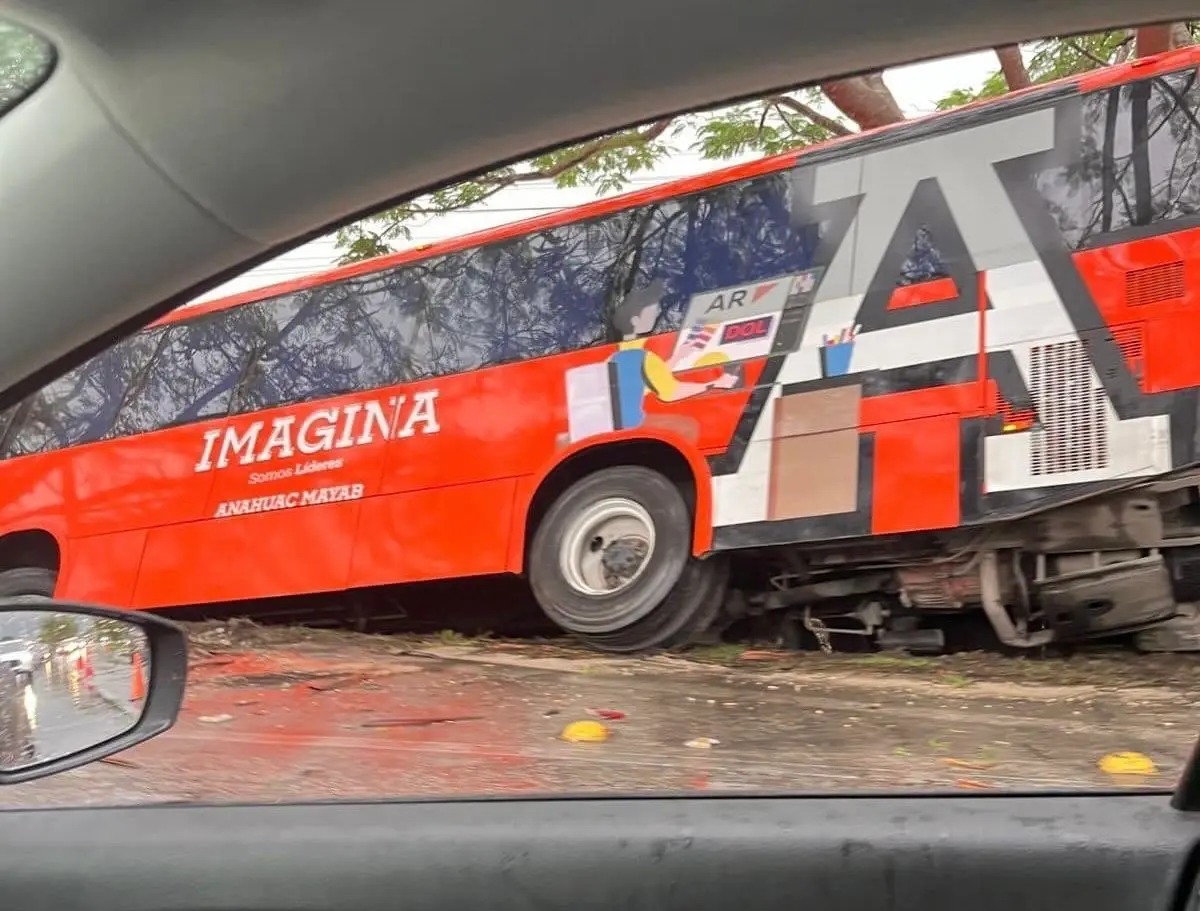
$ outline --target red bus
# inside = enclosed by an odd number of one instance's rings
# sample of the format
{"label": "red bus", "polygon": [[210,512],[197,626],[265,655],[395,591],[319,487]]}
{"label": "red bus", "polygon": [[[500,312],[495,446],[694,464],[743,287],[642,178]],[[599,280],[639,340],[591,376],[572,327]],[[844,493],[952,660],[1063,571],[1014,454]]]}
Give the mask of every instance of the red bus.
{"label": "red bus", "polygon": [[4,415],[0,448],[0,593],[62,596],[143,610],[500,573],[525,574],[543,610],[563,628],[599,649],[625,651],[681,645],[737,617],[775,609],[818,634],[937,646],[939,615],[983,610],[1003,642],[1024,647],[1135,631],[1143,648],[1196,648],[1200,583],[1200,51],[1182,50],[991,102],[171,314],[50,384]]}

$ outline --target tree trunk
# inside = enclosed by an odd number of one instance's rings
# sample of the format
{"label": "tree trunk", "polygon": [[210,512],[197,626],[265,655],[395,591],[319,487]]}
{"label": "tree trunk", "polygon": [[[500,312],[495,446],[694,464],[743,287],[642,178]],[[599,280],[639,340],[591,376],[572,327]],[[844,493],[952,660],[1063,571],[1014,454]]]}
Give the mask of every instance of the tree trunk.
{"label": "tree trunk", "polygon": [[1173,49],[1173,26],[1169,24],[1140,27],[1136,30],[1135,45],[1135,56],[1140,58],[1162,53]]}
{"label": "tree trunk", "polygon": [[864,130],[871,129],[906,120],[905,116],[879,72],[823,83],[820,88],[832,104]]}
{"label": "tree trunk", "polygon": [[1127,30],[1124,37],[1118,47],[1113,62],[1115,64],[1122,64],[1127,62],[1131,56],[1134,50],[1135,32],[1132,30]]}
{"label": "tree trunk", "polygon": [[1194,43],[1191,30],[1186,22],[1176,22],[1171,27],[1171,39],[1173,48],[1180,48],[1189,46]]}
{"label": "tree trunk", "polygon": [[1030,87],[1032,82],[1024,62],[1019,45],[1008,45],[995,48],[995,53],[999,61],[1009,91],[1016,91]]}

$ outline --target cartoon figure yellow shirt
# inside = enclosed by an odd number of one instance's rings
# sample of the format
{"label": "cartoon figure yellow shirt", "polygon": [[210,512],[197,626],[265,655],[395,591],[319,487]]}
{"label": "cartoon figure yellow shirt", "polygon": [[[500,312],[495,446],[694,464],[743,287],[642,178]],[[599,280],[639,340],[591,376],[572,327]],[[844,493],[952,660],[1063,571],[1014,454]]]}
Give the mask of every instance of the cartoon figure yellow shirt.
{"label": "cartoon figure yellow shirt", "polygon": [[[670,362],[646,347],[646,338],[626,340],[618,343],[618,349],[609,360],[613,386],[616,391],[616,409],[619,429],[628,429],[640,426],[645,420],[644,398],[647,390],[662,402],[674,402],[706,392],[713,384],[707,383],[684,382],[675,376]],[[729,358],[724,352],[711,352],[693,366],[708,367],[728,362]],[[727,382],[723,388],[730,388]]]}
{"label": "cartoon figure yellow shirt", "polygon": [[645,348],[646,338],[622,341],[618,345],[618,349],[609,360],[613,373],[612,378],[617,396],[617,413],[621,429],[630,429],[640,426],[645,420],[644,399],[647,389],[664,401],[670,400],[678,384],[668,365],[659,355]]}
{"label": "cartoon figure yellow shirt", "polygon": [[643,353],[641,371],[645,387],[663,401],[670,401],[674,399],[679,382],[673,374],[667,362],[655,352],[644,348],[644,340],[636,340],[632,342],[622,343],[622,347],[635,345],[640,347]]}

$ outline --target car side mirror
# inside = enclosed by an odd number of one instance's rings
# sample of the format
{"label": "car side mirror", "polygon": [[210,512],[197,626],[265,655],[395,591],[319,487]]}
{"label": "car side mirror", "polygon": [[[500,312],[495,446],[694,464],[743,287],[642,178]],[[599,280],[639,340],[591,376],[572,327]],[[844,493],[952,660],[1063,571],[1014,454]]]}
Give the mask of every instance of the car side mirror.
{"label": "car side mirror", "polygon": [[154,615],[52,600],[31,602],[25,598],[0,598],[0,785],[14,784],[54,775],[112,755],[160,734],[173,726],[183,699],[187,666],[186,637],[182,627]]}

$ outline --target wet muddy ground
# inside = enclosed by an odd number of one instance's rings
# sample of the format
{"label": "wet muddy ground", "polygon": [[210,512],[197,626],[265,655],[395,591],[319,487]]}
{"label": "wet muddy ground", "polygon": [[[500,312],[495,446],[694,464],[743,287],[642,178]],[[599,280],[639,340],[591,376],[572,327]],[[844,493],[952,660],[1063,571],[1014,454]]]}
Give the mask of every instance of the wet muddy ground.
{"label": "wet muddy ground", "polygon": [[[447,635],[423,638],[371,636],[236,624],[195,625],[189,695],[175,729],[107,762],[45,781],[3,789],[0,805],[14,806],[171,801],[272,801],[546,792],[929,789],[987,790],[1172,786],[1200,726],[1200,657],[1091,653],[1044,661],[980,653],[927,658],[881,655],[792,654],[721,645],[680,656],[612,660],[557,643],[494,642]],[[1099,759],[1115,752],[1139,752],[1154,761],[1150,774],[1111,774],[1100,769]],[[569,743],[559,737],[567,724],[579,720],[600,721],[610,734],[602,743]]]}

